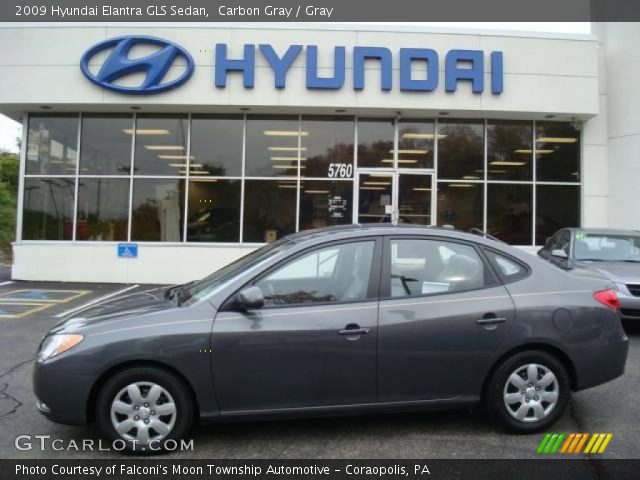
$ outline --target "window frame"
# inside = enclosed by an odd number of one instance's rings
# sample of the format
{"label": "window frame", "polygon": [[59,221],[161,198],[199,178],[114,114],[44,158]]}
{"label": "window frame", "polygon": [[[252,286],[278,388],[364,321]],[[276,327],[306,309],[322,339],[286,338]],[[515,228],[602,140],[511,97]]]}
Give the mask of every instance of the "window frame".
{"label": "window frame", "polygon": [[253,286],[268,275],[285,266],[310,253],[330,247],[354,243],[374,242],[374,248],[367,292],[367,297],[364,299],[340,301],[333,301],[276,305],[266,305],[260,309],[260,311],[286,308],[297,308],[321,306],[336,305],[343,305],[368,302],[379,301],[379,292],[381,276],[381,268],[383,241],[381,236],[369,236],[355,237],[327,242],[310,246],[276,262],[238,288],[224,300],[219,311],[239,311],[235,301],[238,293],[245,288]]}
{"label": "window frame", "polygon": [[[481,291],[501,285],[501,282],[476,243],[453,238],[443,237],[435,235],[429,235],[409,234],[403,235],[394,234],[385,236],[380,281],[380,301],[387,300],[401,300],[430,297],[452,295],[476,291]],[[485,285],[481,288],[477,289],[470,289],[451,292],[440,292],[415,295],[410,295],[399,297],[391,297],[390,282],[385,281],[391,278],[391,242],[394,240],[429,240],[444,243],[454,243],[472,248],[484,266]]]}

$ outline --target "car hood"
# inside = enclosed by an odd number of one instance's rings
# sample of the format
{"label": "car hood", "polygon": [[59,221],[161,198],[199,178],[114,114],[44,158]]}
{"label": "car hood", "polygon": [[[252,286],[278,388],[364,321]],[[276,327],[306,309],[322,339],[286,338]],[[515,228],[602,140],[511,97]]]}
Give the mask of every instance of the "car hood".
{"label": "car hood", "polygon": [[579,262],[579,266],[599,273],[611,281],[618,283],[640,283],[640,263],[618,262]]}
{"label": "car hood", "polygon": [[128,317],[135,317],[150,313],[168,309],[176,307],[175,303],[170,300],[165,298],[165,293],[168,287],[162,287],[117,297],[92,305],[82,310],[75,312],[53,328],[52,333],[69,328],[76,328],[100,322]]}

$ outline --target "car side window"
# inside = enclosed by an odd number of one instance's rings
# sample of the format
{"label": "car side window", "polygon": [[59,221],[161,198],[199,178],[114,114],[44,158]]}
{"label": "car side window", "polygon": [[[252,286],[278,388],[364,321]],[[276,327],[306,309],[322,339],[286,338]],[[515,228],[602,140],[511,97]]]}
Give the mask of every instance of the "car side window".
{"label": "car side window", "polygon": [[391,239],[390,244],[390,297],[399,297],[418,296],[451,292],[458,292],[484,288],[488,283],[485,265],[474,248],[468,245],[438,240],[418,239]]}
{"label": "car side window", "polygon": [[517,261],[516,260],[500,254],[492,250],[484,249],[484,251],[493,267],[498,273],[503,282],[508,283],[523,278],[528,275],[529,270],[525,265]]}
{"label": "car side window", "polygon": [[266,306],[292,305],[329,302],[364,301],[367,297],[375,245],[375,241],[366,241],[333,245],[315,250],[298,257],[267,275],[254,284],[263,291]]}

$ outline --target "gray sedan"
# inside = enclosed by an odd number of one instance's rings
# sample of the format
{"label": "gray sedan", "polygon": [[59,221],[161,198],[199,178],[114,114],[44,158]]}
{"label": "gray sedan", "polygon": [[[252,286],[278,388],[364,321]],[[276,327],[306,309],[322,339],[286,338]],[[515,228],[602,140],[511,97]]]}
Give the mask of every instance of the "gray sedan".
{"label": "gray sedan", "polygon": [[597,229],[565,228],[560,230],[547,240],[545,245],[537,254],[564,269],[571,270],[587,270],[595,272],[608,279],[614,284],[619,298],[622,317],[625,320],[640,320],[640,233],[636,231],[609,229]]}
{"label": "gray sedan", "polygon": [[621,327],[616,290],[600,276],[572,275],[522,251],[481,236],[444,229],[408,226],[354,225],[297,233],[265,246],[195,283],[129,295],[87,309],[52,329],[42,341],[33,373],[38,409],[53,421],[80,425],[95,421],[105,437],[138,451],[160,450],[169,441],[186,436],[193,423],[234,419],[329,415],[483,405],[490,416],[510,431],[526,433],[547,429],[565,410],[571,393],[612,380],[624,373],[628,341]]}

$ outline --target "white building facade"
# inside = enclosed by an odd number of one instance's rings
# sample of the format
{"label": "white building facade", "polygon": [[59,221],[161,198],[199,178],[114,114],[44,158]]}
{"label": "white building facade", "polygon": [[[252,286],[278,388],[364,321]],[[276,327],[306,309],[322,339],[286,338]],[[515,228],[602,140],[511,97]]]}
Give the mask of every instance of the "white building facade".
{"label": "white building facade", "polygon": [[566,226],[640,228],[638,181],[640,177],[640,96],[635,89],[640,72],[634,49],[640,39],[639,24],[594,24],[594,35],[533,34],[498,32],[423,30],[378,26],[235,24],[203,26],[178,25],[74,26],[27,25],[0,29],[0,66],[0,111],[23,123],[17,240],[14,245],[13,279],[153,283],[177,283],[201,277],[265,243],[300,230],[338,224],[388,221],[479,229],[532,251],[557,229]]}

